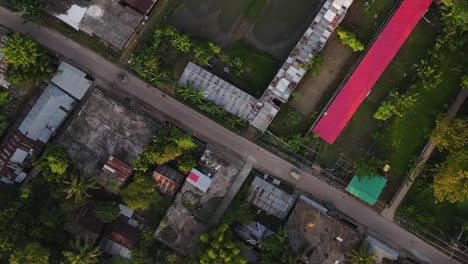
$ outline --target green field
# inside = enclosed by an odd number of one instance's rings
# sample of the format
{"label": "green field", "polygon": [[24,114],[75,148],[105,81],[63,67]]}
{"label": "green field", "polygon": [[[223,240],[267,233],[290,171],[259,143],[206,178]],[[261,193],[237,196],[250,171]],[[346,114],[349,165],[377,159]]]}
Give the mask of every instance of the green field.
{"label": "green field", "polygon": [[244,73],[238,77],[234,77],[234,83],[236,83],[236,79],[240,80],[239,87],[248,93],[258,98],[261,96],[275,75],[279,66],[278,62],[273,57],[268,54],[259,52],[244,42],[235,42],[227,49],[227,53],[230,59],[239,58],[244,62]]}
{"label": "green field", "polygon": [[268,130],[277,136],[282,137],[286,137],[297,134],[305,134],[311,126],[313,121],[312,118],[308,117],[297,111],[288,104],[283,104],[279,112],[276,116],[272,123],[269,127]]}
{"label": "green field", "polygon": [[398,1],[378,0],[369,0],[370,6],[365,8],[364,1],[355,1],[348,12],[346,17],[342,24],[345,28],[353,29],[358,34],[359,38],[361,38],[367,42],[371,39],[382,24],[386,19],[397,2]]}
{"label": "green field", "polygon": [[252,0],[252,1],[246,10],[244,14],[244,17],[249,20],[252,21],[254,21],[261,13],[265,6],[268,2],[268,0]]}

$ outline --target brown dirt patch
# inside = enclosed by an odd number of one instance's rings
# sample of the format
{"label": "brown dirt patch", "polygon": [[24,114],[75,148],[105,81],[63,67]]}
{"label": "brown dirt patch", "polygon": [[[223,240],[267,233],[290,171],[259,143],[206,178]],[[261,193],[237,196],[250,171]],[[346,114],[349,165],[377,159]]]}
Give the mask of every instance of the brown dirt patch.
{"label": "brown dirt patch", "polygon": [[325,60],[324,64],[319,68],[319,76],[316,77],[311,74],[307,74],[300,84],[297,90],[300,94],[300,98],[294,101],[292,105],[295,109],[304,114],[307,115],[313,112],[320,111],[325,104],[338,87],[338,86],[357,58],[358,55],[353,52],[350,48],[341,43],[336,33],[335,32],[330,38],[324,49],[321,53]]}

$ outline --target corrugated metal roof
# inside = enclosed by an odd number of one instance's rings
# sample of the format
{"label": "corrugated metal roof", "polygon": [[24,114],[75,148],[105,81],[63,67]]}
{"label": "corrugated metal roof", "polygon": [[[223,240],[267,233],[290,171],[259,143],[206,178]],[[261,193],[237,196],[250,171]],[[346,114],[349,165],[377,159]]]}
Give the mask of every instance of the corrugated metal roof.
{"label": "corrugated metal roof", "polygon": [[186,67],[178,82],[180,85],[191,84],[193,88],[204,92],[204,98],[223,108],[227,111],[237,116],[242,119],[246,118],[254,106],[257,101],[257,99],[226,81],[211,73],[191,62],[189,62]]}
{"label": "corrugated metal roof", "polygon": [[52,135],[59,127],[65,119],[68,114],[67,111],[71,111],[75,105],[75,100],[63,91],[53,84],[49,84],[19,127],[19,131],[32,140],[38,140],[46,144]]}
{"label": "corrugated metal roof", "polygon": [[133,170],[130,166],[124,163],[118,159],[112,156],[111,155],[103,167],[103,171],[110,175],[115,176],[122,180],[126,180],[131,174]]}
{"label": "corrugated metal roof", "polygon": [[293,206],[295,201],[296,197],[290,194],[276,186],[257,176],[251,184],[251,192],[249,198],[251,203],[268,213],[282,220],[285,220],[289,212]]}
{"label": "corrugated metal roof", "polygon": [[208,189],[211,185],[212,181],[213,180],[199,171],[195,169],[192,169],[186,180],[186,181],[190,183],[197,188],[204,192],[207,192]]}
{"label": "corrugated metal roof", "polygon": [[82,99],[85,94],[90,87],[92,83],[92,81],[86,78],[86,74],[73,66],[65,62],[61,62],[58,68],[57,73],[52,79],[51,81],[57,86],[71,95],[77,99]]}
{"label": "corrugated metal roof", "polygon": [[377,255],[377,259],[375,263],[381,263],[384,257],[392,260],[396,260],[398,258],[399,254],[398,252],[392,249],[375,238],[369,235],[365,238],[369,244],[369,251],[374,254]]}

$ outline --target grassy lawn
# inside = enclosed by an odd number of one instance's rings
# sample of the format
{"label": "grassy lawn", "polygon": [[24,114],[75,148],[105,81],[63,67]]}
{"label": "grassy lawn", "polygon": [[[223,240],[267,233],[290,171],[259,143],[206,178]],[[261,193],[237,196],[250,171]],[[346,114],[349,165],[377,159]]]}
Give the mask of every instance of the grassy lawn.
{"label": "grassy lawn", "polygon": [[[460,79],[461,73],[457,71],[453,71],[453,65],[462,65],[466,66],[468,63],[463,60],[463,54],[456,52],[450,52],[446,60],[440,64],[440,70],[443,74],[443,79],[437,90],[432,90],[420,89],[418,100],[414,108],[403,117],[394,119],[385,131],[382,139],[382,143],[378,149],[378,156],[386,158],[392,166],[395,173],[401,182],[406,175],[412,160],[417,157],[427,141],[429,134],[435,126],[435,120],[437,115],[446,111],[460,90]],[[398,189],[398,183],[390,188]]]}
{"label": "grassy lawn", "polygon": [[277,136],[282,137],[287,137],[296,134],[304,134],[311,126],[313,121],[311,117],[308,117],[297,111],[288,104],[283,104],[279,112],[268,129],[270,131]]}
{"label": "grassy lawn", "polygon": [[387,68],[373,88],[371,93],[363,102],[335,143],[326,147],[319,156],[318,162],[327,167],[333,165],[340,153],[344,153],[348,158],[355,160],[361,159],[373,142],[372,135],[378,131],[380,124],[373,116],[380,104],[387,96],[390,90],[395,87],[405,90],[411,85],[414,74],[413,65],[418,62],[427,55],[427,50],[431,49],[435,39],[435,30],[426,22],[422,21],[417,26]]}
{"label": "grassy lawn", "polygon": [[244,17],[248,20],[253,21],[258,17],[268,2],[268,0],[252,0],[250,4],[244,13]]}
{"label": "grassy lawn", "polygon": [[345,19],[342,23],[344,27],[348,28],[353,29],[357,32],[359,37],[366,41],[370,40],[388,16],[393,8],[395,7],[396,1],[380,0],[369,0],[370,6],[366,7],[364,3],[366,1],[355,1],[351,7]]}
{"label": "grassy lawn", "polygon": [[240,89],[241,88],[248,93],[258,98],[261,96],[275,75],[279,66],[278,62],[272,58],[269,54],[259,52],[243,42],[235,42],[227,51],[228,56],[232,59],[239,58],[244,62],[244,73],[238,77],[242,82],[238,84]]}

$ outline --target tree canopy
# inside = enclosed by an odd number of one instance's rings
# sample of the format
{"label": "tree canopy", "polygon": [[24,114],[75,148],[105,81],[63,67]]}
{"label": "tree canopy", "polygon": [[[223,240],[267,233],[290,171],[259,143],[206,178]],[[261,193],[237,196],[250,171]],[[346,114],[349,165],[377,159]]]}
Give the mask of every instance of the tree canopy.
{"label": "tree canopy", "polygon": [[12,264],[48,264],[49,260],[50,250],[43,248],[40,244],[36,243],[28,243],[25,247],[20,249],[16,249],[10,256],[9,263]]}
{"label": "tree canopy", "polygon": [[203,234],[200,238],[202,250],[199,253],[191,263],[208,264],[247,264],[247,261],[241,254],[242,245],[238,242],[234,241],[230,232],[231,232],[228,224],[223,224],[210,232],[210,233]]}
{"label": "tree canopy", "polygon": [[118,205],[114,202],[103,202],[97,204],[95,210],[95,214],[98,219],[105,223],[109,223],[112,222],[118,218],[120,214],[120,209]]}
{"label": "tree canopy", "polygon": [[155,186],[152,180],[149,176],[137,172],[134,177],[134,181],[124,188],[120,193],[126,205],[132,209],[137,210],[142,210],[150,208],[151,206],[160,202],[161,198],[157,191]]}
{"label": "tree canopy", "polygon": [[75,203],[80,203],[84,201],[88,198],[92,198],[88,191],[92,189],[97,189],[99,188],[95,180],[90,177],[80,176],[74,173],[66,180],[62,180],[65,185],[63,190],[65,194],[66,199],[73,199]]}
{"label": "tree canopy", "polygon": [[9,82],[15,85],[21,85],[35,81],[41,81],[47,79],[52,72],[52,69],[50,65],[50,59],[49,57],[29,35],[23,36],[16,32],[4,38],[4,46],[1,48],[4,55],[4,58],[8,66],[6,74],[6,77]]}
{"label": "tree canopy", "polygon": [[373,254],[369,253],[369,246],[368,244],[365,240],[360,246],[348,253],[347,253],[346,257],[347,261],[351,264],[373,264],[377,256]]}
{"label": "tree canopy", "polygon": [[449,154],[446,161],[440,166],[438,171],[435,176],[433,186],[436,202],[448,201],[452,203],[464,201],[464,200],[468,199],[468,150],[464,150]]}
{"label": "tree canopy", "polygon": [[63,254],[66,260],[66,264],[93,264],[98,263],[98,258],[102,253],[98,246],[94,246],[86,239],[85,241],[75,240],[70,242],[71,251],[64,251]]}
{"label": "tree canopy", "polygon": [[37,166],[41,169],[42,177],[48,181],[58,182],[65,179],[67,170],[70,166],[70,163],[68,155],[65,149],[58,145],[50,145],[46,150],[44,154],[35,164]]}
{"label": "tree canopy", "polygon": [[16,32],[12,34],[5,37],[3,41],[4,45],[1,49],[4,55],[4,60],[14,68],[27,68],[35,66],[38,59],[43,55],[38,44],[28,35],[23,36]]}
{"label": "tree canopy", "polygon": [[352,50],[356,52],[359,51],[363,51],[365,47],[364,46],[357,38],[353,32],[343,29],[339,29],[338,32],[338,34],[343,44],[348,45]]}
{"label": "tree canopy", "polygon": [[287,232],[283,229],[281,229],[276,233],[268,236],[263,239],[261,243],[261,252],[260,259],[261,259],[260,263],[262,264],[279,263],[286,264],[291,263],[289,260],[293,258],[290,253],[288,244],[287,239]]}
{"label": "tree canopy", "polygon": [[453,122],[449,122],[445,121],[443,117],[439,117],[436,123],[436,127],[431,135],[431,140],[436,143],[439,150],[443,150],[456,151],[463,148],[468,145],[468,133],[465,131],[468,131],[468,118],[456,118]]}
{"label": "tree canopy", "polygon": [[134,169],[138,171],[147,171],[150,166],[164,164],[180,158],[179,164],[185,173],[188,169],[188,165],[196,163],[192,154],[197,150],[197,146],[190,134],[184,133],[176,127],[168,126],[163,129],[159,134],[155,136],[150,144],[146,146],[140,158],[134,161],[133,164]]}

